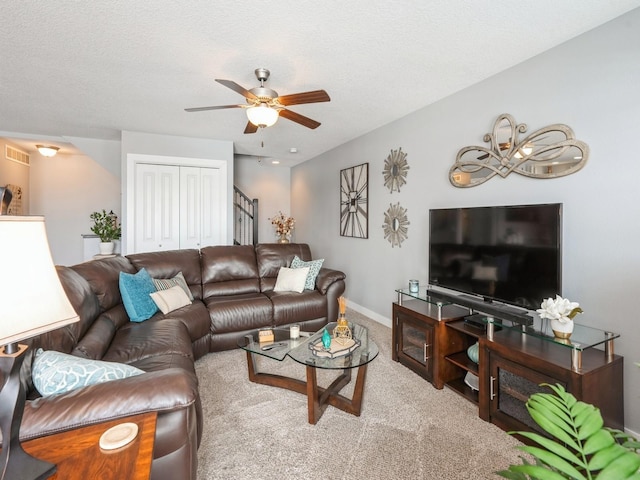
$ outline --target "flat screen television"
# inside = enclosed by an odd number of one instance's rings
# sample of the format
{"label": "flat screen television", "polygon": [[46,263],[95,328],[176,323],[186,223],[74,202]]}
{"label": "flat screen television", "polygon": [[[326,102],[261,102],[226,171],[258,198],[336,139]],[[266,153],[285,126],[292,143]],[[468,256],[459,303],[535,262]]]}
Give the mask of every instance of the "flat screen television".
{"label": "flat screen television", "polygon": [[431,209],[429,217],[429,284],[481,297],[487,302],[496,301],[532,310],[538,308],[543,299],[561,294],[561,256],[562,204],[539,204],[533,205]]}

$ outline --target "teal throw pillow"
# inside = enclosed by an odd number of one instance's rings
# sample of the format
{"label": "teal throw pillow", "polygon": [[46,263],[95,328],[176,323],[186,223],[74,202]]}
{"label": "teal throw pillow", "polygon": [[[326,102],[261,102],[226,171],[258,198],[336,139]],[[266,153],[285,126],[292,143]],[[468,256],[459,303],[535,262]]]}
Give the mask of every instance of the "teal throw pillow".
{"label": "teal throw pillow", "polygon": [[153,281],[157,291],[167,290],[177,285],[183,289],[188,297],[193,302],[194,298],[181,271],[172,278],[170,279],[160,279],[154,278]]}
{"label": "teal throw pillow", "polygon": [[297,256],[295,256],[291,264],[291,268],[300,268],[309,267],[309,272],[307,276],[304,289],[311,290],[315,289],[315,282],[324,261],[324,259],[314,260],[307,262],[303,261]]}
{"label": "teal throw pillow", "polygon": [[32,372],[33,383],[38,392],[44,397],[67,392],[86,386],[129,377],[145,373],[141,370],[125,364],[86,359],[51,350],[45,351],[38,349],[33,363]]}
{"label": "teal throw pillow", "polygon": [[131,321],[138,322],[146,320],[155,314],[158,309],[150,294],[157,291],[152,279],[146,270],[143,268],[135,274],[129,274],[124,272],[120,272],[119,279],[119,285],[123,303]]}

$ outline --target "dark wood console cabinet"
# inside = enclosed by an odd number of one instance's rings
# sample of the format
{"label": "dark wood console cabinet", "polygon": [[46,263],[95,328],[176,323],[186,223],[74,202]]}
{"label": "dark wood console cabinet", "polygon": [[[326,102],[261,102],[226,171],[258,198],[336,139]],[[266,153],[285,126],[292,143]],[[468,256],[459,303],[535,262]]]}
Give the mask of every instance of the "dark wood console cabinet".
{"label": "dark wood console cabinet", "polygon": [[[571,347],[512,328],[497,328],[487,337],[484,329],[471,326],[462,320],[469,310],[452,304],[443,305],[416,297],[402,299],[400,290],[399,301],[392,307],[392,358],[411,369],[440,389],[445,386],[477,404],[480,417],[506,430],[537,430],[537,425],[530,419],[525,404],[529,396],[538,391],[548,391],[539,384],[561,384],[578,399],[596,406],[600,409],[607,427],[624,429],[623,382],[623,358],[612,353],[614,336],[604,350],[589,347],[579,351],[579,365],[575,365],[575,352]],[[473,390],[463,381],[468,371],[479,377],[479,390]],[[476,365],[468,357],[467,348],[479,341],[479,361]]]}
{"label": "dark wood console cabinet", "polygon": [[480,388],[485,394],[479,397],[479,413],[480,417],[506,430],[534,430],[538,428],[530,418],[524,405],[528,397],[537,391],[550,391],[538,386],[543,383],[562,385],[579,400],[596,405],[600,410],[607,427],[624,429],[623,378],[623,357],[615,354],[608,360],[604,351],[591,348],[583,351],[580,371],[576,371],[571,364],[571,350],[565,347],[509,329],[494,333],[493,342],[485,337],[480,339]]}

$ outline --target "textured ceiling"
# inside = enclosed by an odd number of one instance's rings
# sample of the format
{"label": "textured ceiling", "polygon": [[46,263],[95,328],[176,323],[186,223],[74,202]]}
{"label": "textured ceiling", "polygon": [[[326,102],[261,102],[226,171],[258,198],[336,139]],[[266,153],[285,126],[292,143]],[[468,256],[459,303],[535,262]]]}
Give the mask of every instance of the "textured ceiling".
{"label": "textured ceiling", "polygon": [[[277,158],[287,166],[304,161],[486,78],[639,6],[640,0],[444,0],[380,1],[375,0],[271,1],[154,0],[150,1],[112,0],[3,0],[0,36],[0,135],[20,139],[30,145],[43,139],[54,143],[66,136],[119,139],[121,130],[126,130],[234,141],[235,153]],[[261,66],[272,71],[267,86],[282,95],[323,88],[332,96],[329,103],[294,106],[290,109],[323,123],[314,131],[281,118],[275,126],[252,135],[243,135],[247,116],[239,109],[186,113],[184,107],[242,103],[242,96],[215,82],[214,78],[231,79],[248,89],[259,85],[252,71]]]}

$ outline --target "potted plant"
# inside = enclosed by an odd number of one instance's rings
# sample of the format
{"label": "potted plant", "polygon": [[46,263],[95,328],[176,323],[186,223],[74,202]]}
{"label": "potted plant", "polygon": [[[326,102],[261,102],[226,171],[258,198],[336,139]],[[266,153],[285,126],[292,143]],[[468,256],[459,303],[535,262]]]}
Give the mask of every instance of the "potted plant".
{"label": "potted plant", "polygon": [[583,480],[600,479],[635,479],[640,477],[640,443],[622,431],[606,428],[599,410],[592,405],[579,401],[559,384],[555,385],[542,384],[552,389],[553,393],[534,393],[527,402],[526,406],[532,418],[547,434],[546,436],[530,432],[509,432],[523,436],[538,445],[519,446],[519,449],[531,455],[536,463],[532,463],[521,457],[522,465],[512,465],[506,470],[495,472],[500,476],[514,480],[524,480],[531,479],[544,480],[577,479]]}
{"label": "potted plant", "polygon": [[117,221],[117,217],[112,210],[108,213],[104,209],[100,212],[93,212],[90,216],[90,218],[94,223],[90,230],[98,236],[101,242],[100,245],[100,255],[112,254],[115,246],[113,242],[121,237],[121,227]]}

